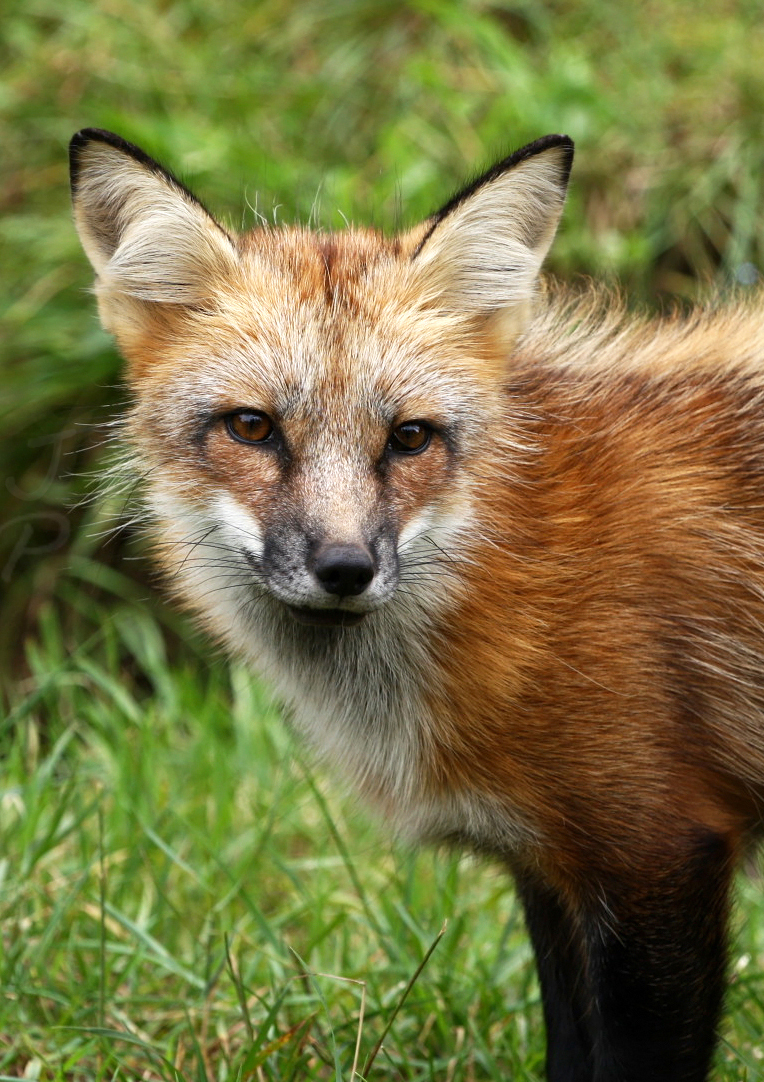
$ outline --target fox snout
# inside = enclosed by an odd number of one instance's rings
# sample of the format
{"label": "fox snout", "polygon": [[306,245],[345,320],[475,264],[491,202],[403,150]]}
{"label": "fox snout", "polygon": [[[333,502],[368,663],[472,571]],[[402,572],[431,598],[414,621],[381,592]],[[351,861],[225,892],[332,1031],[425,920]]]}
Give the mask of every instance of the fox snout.
{"label": "fox snout", "polygon": [[260,569],[261,582],[276,600],[284,604],[291,613],[304,623],[356,623],[364,616],[391,598],[398,585],[398,564],[395,540],[381,532],[368,544],[363,538],[349,539],[324,535],[321,540],[313,540],[298,530],[276,530],[265,543]]}
{"label": "fox snout", "polygon": [[310,599],[310,603],[303,605],[288,604],[288,608],[294,618],[302,623],[323,626],[350,626],[359,622],[366,616],[368,609],[347,608],[341,603],[350,598],[358,598],[370,588],[376,573],[376,564],[372,553],[364,544],[356,543],[324,542],[314,547],[306,562],[305,569],[315,584],[317,592]]}

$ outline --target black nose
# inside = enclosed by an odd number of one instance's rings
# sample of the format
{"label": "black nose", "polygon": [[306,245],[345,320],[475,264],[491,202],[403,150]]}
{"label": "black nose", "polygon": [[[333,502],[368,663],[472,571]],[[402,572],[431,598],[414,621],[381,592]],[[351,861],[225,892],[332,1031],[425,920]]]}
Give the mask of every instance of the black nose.
{"label": "black nose", "polygon": [[331,543],[322,545],[314,553],[312,561],[312,569],[316,577],[327,592],[341,597],[359,595],[364,591],[374,577],[374,563],[370,552],[363,546],[356,544]]}

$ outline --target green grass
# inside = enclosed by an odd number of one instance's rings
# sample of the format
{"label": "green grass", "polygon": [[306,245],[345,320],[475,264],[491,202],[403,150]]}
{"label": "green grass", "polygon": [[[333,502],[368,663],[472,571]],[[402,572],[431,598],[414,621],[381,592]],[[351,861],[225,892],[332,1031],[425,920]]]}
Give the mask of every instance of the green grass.
{"label": "green grass", "polygon": [[0,974],[0,1076],[38,1070],[44,1078],[134,1077],[144,1070],[159,1078],[350,1079],[359,1027],[362,1066],[395,1010],[405,988],[447,918],[448,928],[377,1057],[374,1078],[496,1077],[501,1063],[517,1063],[518,1077],[529,1077],[541,1054],[535,985],[519,915],[499,876],[443,856],[397,852],[301,760],[267,699],[246,673],[215,662],[202,672],[181,660],[170,670],[161,632],[142,607],[126,602],[69,654],[52,610],[40,614],[40,641],[30,652],[30,695],[16,706],[2,792],[3,877],[0,904],[5,949]]}
{"label": "green grass", "polygon": [[[112,592],[113,608],[105,621],[83,614],[73,649],[51,605],[38,613],[39,636],[28,648],[29,671],[2,734],[5,766],[0,796],[0,922],[4,942],[0,970],[0,1078],[223,1080],[352,1080],[358,1040],[360,1070],[392,1021],[369,1078],[384,1080],[541,1079],[543,1040],[536,979],[518,908],[498,869],[434,852],[411,853],[395,847],[299,755],[263,690],[245,672],[214,659],[204,666],[189,652],[167,653],[177,629],[162,625],[118,573],[74,558],[71,573]],[[745,919],[733,952],[734,976],[719,1078],[759,1079],[764,1010],[764,914],[757,885],[743,885]],[[446,931],[397,1015],[395,1008],[446,920]]]}
{"label": "green grass", "polygon": [[[161,157],[231,223],[252,224],[256,208],[281,220],[306,219],[313,209],[328,227],[347,217],[395,229],[436,208],[465,177],[511,148],[547,132],[568,131],[578,144],[570,201],[550,266],[555,273],[616,279],[640,303],[693,298],[711,284],[723,289],[764,266],[764,23],[759,2],[664,0],[611,4],[598,0],[421,0],[405,5],[386,0],[184,0],[5,0],[0,55],[0,212],[0,418],[4,438],[0,452],[0,674],[7,714],[0,730],[3,771],[0,780],[0,1079],[350,1080],[360,1031],[359,1070],[389,1025],[369,1078],[424,1082],[541,1078],[543,1038],[535,977],[517,906],[498,870],[445,854],[401,852],[302,757],[258,683],[223,659],[160,602],[132,531],[103,536],[121,509],[102,497],[82,503],[102,463],[107,421],[120,410],[119,360],[96,322],[88,267],[70,223],[64,150],[72,132],[86,124],[114,129]],[[722,1080],[764,1079],[764,909],[759,882],[743,882],[729,1014],[717,1075]],[[397,1014],[395,1009],[446,919],[448,927]]]}

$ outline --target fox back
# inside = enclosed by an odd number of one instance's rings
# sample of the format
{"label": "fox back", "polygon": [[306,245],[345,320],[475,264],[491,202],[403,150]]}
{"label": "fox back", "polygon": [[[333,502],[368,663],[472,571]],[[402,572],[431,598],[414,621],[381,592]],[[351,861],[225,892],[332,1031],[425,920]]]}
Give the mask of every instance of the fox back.
{"label": "fox back", "polygon": [[761,829],[764,771],[764,309],[749,303],[655,321],[630,316],[597,290],[575,297],[539,283],[539,273],[560,219],[574,149],[566,136],[547,136],[498,163],[417,228],[392,238],[362,228],[336,234],[264,226],[238,237],[225,230],[183,185],[143,153],[113,134],[87,128],[71,144],[76,225],[95,271],[100,315],[124,354],[134,403],[125,425],[125,469],[142,476],[145,508],[168,584],[219,640],[266,675],[290,708],[295,727],[396,829],[416,839],[455,842],[500,858],[514,874],[537,955],[548,1035],[547,1069],[550,1082],[699,1082],[707,1077],[722,1000],[731,873]]}

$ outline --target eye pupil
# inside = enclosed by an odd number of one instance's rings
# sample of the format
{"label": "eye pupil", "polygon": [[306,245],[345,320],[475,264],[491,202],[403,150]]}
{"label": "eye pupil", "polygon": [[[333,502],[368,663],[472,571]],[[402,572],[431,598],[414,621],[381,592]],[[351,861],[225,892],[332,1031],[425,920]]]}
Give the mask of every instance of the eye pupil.
{"label": "eye pupil", "polygon": [[393,430],[389,443],[390,449],[401,454],[413,454],[423,451],[429,444],[432,432],[431,427],[423,422],[411,421],[399,425]]}
{"label": "eye pupil", "polygon": [[230,435],[241,442],[250,443],[262,443],[268,440],[273,434],[273,423],[267,415],[259,411],[245,410],[227,416],[225,420]]}

